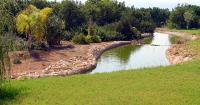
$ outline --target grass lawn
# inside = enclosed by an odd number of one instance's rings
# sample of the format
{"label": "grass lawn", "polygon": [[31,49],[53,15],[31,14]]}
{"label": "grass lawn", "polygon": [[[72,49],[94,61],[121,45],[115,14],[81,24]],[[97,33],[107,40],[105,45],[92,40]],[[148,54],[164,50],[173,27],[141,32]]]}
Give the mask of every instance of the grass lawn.
{"label": "grass lawn", "polygon": [[[150,68],[138,70],[133,70],[123,71],[108,73],[94,74],[76,75],[68,77],[52,77],[36,79],[24,80],[20,80],[10,81],[11,87],[9,90],[4,90],[7,95],[0,95],[0,105],[4,104],[7,105],[200,105],[200,60],[194,59],[194,60],[186,63],[173,66],[164,67]],[[200,40],[195,41],[187,42],[187,46],[192,49],[195,49],[196,53],[200,51]]]}
{"label": "grass lawn", "polygon": [[183,29],[169,29],[176,32],[183,32],[190,33],[194,35],[200,35],[200,29],[189,29],[191,30]]}

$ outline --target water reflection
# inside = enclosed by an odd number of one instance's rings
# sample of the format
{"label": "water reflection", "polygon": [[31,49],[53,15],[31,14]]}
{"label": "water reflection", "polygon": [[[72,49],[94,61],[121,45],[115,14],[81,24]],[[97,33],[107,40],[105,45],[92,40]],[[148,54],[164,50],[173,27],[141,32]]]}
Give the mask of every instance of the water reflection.
{"label": "water reflection", "polygon": [[101,72],[109,72],[119,70],[132,69],[148,67],[161,66],[168,65],[170,64],[167,58],[166,57],[166,51],[169,47],[170,44],[169,35],[160,33],[154,33],[154,37],[152,41],[151,45],[135,46],[137,45],[128,45],[116,48],[108,51],[102,54],[102,55],[98,61],[97,67],[92,71],[92,73]]}

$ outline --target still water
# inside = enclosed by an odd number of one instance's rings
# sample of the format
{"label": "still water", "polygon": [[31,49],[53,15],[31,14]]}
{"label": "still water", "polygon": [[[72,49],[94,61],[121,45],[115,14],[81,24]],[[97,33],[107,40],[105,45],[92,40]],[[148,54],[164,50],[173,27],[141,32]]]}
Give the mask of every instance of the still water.
{"label": "still water", "polygon": [[110,72],[120,70],[134,69],[148,67],[165,66],[170,64],[166,56],[166,51],[170,46],[171,45],[169,36],[168,34],[158,33],[154,33],[154,36],[152,41],[151,44],[147,45],[138,46],[134,45],[129,45],[123,46],[109,50],[109,51],[104,52],[98,60],[98,62],[97,66],[92,72],[92,73],[103,72]]}

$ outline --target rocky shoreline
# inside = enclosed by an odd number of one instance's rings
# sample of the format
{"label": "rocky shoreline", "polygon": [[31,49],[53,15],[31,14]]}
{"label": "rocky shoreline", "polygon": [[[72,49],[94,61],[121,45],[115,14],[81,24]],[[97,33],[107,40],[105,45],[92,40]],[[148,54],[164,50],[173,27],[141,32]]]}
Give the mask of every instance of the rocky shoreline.
{"label": "rocky shoreline", "polygon": [[170,63],[174,65],[177,64],[184,63],[184,62],[192,60],[195,55],[196,54],[194,54],[190,51],[188,50],[184,44],[174,44],[176,45],[172,45],[167,51],[166,53],[168,60],[169,58]]}
{"label": "rocky shoreline", "polygon": [[45,77],[54,76],[63,76],[77,74],[84,73],[89,71],[95,68],[96,67],[98,58],[100,57],[102,53],[110,49],[124,45],[125,45],[133,43],[137,43],[133,41],[116,41],[112,42],[104,42],[91,45],[88,50],[87,54],[84,55],[86,56],[76,56],[67,60],[60,60],[51,64],[39,73],[37,72],[30,72],[18,73],[17,76],[11,78],[15,79],[19,79],[24,77],[33,78]]}
{"label": "rocky shoreline", "polygon": [[[39,72],[35,71],[20,72],[16,75],[11,78],[15,79],[19,79],[25,77],[32,78],[36,78],[54,76],[64,76],[68,75],[79,74],[88,72],[96,67],[98,58],[100,57],[102,53],[110,49],[124,45],[131,44],[131,43],[136,44],[138,44],[138,42],[142,43],[140,41],[115,41],[111,42],[108,42],[96,43],[88,46],[85,53],[82,55],[77,55],[72,57],[68,59],[61,59],[58,61],[52,62],[47,66]],[[166,51],[166,55],[169,60],[171,64],[177,64],[185,62],[191,60],[196,55],[194,54],[186,48],[185,44],[174,44]],[[156,32],[167,33],[167,34],[174,33],[170,35],[180,36],[182,34],[181,33],[164,31],[158,31]],[[197,39],[191,36],[189,36],[184,38],[190,38],[190,40],[194,40]]]}
{"label": "rocky shoreline", "polygon": [[[195,55],[194,53],[187,49],[186,45],[185,44],[185,43],[181,44],[175,44],[171,45],[169,49],[168,49],[166,53],[167,57],[168,58],[170,63],[173,65],[183,63],[187,61],[189,61],[193,59]],[[157,29],[157,32],[165,33],[173,36],[177,36],[182,38],[188,41],[190,40],[194,40],[198,39],[198,37],[194,35],[188,33],[176,32],[170,31],[172,30],[165,29],[159,28],[161,29]]]}

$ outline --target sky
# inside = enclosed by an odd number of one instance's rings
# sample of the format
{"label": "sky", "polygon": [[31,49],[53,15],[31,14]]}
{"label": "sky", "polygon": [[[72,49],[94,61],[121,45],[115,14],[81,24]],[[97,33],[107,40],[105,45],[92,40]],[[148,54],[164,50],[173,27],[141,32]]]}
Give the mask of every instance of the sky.
{"label": "sky", "polygon": [[[122,2],[124,1],[126,5],[126,6],[130,6],[135,5],[133,6],[137,8],[144,7],[144,8],[153,7],[168,8],[171,10],[172,8],[176,7],[178,3],[185,3],[199,5],[200,7],[200,0],[118,0],[116,1]],[[80,1],[84,3],[86,0],[78,0],[76,1]],[[56,0],[59,1],[63,1],[61,0]]]}

